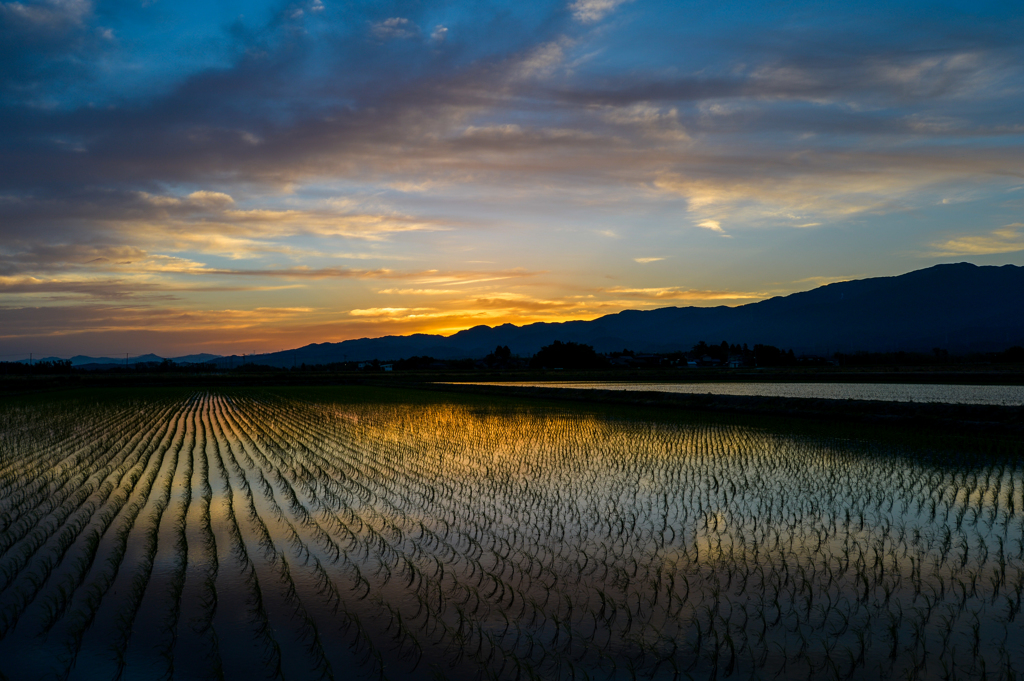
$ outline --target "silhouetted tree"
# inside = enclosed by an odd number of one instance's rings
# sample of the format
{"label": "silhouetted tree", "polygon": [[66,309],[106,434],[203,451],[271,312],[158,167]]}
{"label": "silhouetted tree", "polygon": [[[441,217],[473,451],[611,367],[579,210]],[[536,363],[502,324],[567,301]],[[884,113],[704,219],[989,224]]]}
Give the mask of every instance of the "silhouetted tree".
{"label": "silhouetted tree", "polygon": [[507,346],[497,346],[495,350],[484,358],[485,363],[490,366],[495,366],[506,365],[510,362],[512,354],[510,348]]}
{"label": "silhouetted tree", "polygon": [[699,360],[706,356],[723,362],[729,359],[730,347],[728,342],[724,341],[719,345],[708,345],[705,341],[701,341],[691,349],[691,358]]}
{"label": "silhouetted tree", "polygon": [[23,362],[0,362],[0,374],[21,375],[72,374],[74,370],[70,360],[54,360],[50,361],[38,361],[31,364]]}
{"label": "silhouetted tree", "polygon": [[399,371],[410,370],[425,370],[429,368],[438,361],[430,356],[412,356],[412,357],[400,359],[394,363],[394,369]]}
{"label": "silhouetted tree", "polygon": [[553,344],[543,347],[530,361],[530,368],[545,368],[584,369],[599,368],[607,366],[607,359],[595,352],[592,346],[570,342],[563,343],[557,340]]}
{"label": "silhouetted tree", "polygon": [[753,353],[755,364],[760,367],[790,366],[798,363],[792,349],[787,352],[780,349],[774,346],[768,345],[756,344],[753,349]]}

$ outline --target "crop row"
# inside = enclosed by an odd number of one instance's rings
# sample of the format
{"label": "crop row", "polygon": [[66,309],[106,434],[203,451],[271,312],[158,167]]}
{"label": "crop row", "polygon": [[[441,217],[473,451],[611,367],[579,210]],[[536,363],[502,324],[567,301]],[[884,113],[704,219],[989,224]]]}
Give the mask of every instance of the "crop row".
{"label": "crop row", "polygon": [[43,666],[59,678],[177,677],[372,678],[416,678],[432,672],[455,678],[584,678],[742,675],[823,678],[942,678],[1016,675],[1022,670],[1020,604],[1024,585],[1024,486],[1019,462],[1009,455],[980,461],[870,442],[805,437],[707,420],[654,421],[611,419],[580,411],[477,406],[298,399],[269,392],[236,392],[101,405],[68,404],[34,415],[27,406],[0,414],[0,661],[0,671],[16,676]]}

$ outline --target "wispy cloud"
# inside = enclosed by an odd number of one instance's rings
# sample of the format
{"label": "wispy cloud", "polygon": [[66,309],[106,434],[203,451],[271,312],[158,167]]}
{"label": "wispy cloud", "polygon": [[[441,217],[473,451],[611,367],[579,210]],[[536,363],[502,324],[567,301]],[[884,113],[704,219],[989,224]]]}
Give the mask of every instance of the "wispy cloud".
{"label": "wispy cloud", "polygon": [[[381,317],[406,316],[412,309],[404,308],[379,308],[357,309],[350,310],[348,314],[352,316],[361,317]],[[420,310],[427,310],[424,308],[417,308]]]}
{"label": "wispy cloud", "polygon": [[[555,0],[490,8],[429,1],[406,4],[298,2],[253,5],[231,20],[206,13],[165,14],[152,2],[131,9],[84,0],[0,1],[0,286],[6,304],[23,311],[3,321],[28,333],[35,318],[76,325],[78,338],[181,325],[192,344],[214,335],[216,312],[231,310],[242,338],[312,338],[457,327],[479,323],[587,318],[628,307],[650,307],[676,300],[702,304],[749,302],[776,288],[830,281],[827,262],[868,274],[906,272],[923,243],[929,258],[999,255],[1019,264],[1024,231],[1020,224],[980,231],[970,225],[1001,225],[1018,205],[1004,193],[1024,176],[1020,111],[1024,106],[1024,49],[1012,5],[979,14],[909,3],[885,6],[886,23],[869,22],[881,5],[856,13],[841,5],[824,15],[803,3],[745,7],[742,23],[725,11],[696,12],[682,3],[609,0]],[[259,324],[256,305],[301,311]],[[349,310],[392,310],[379,316],[349,314]],[[68,314],[74,300],[89,312]],[[345,302],[324,312],[324,300]]]}
{"label": "wispy cloud", "polygon": [[417,27],[410,22],[409,19],[402,17],[393,17],[371,24],[371,31],[375,37],[382,39],[409,38],[415,36],[418,32]]}
{"label": "wispy cloud", "polygon": [[697,223],[698,227],[714,232],[722,236],[729,236],[721,226],[720,221],[715,219],[704,219]]}
{"label": "wispy cloud", "polygon": [[403,296],[410,295],[463,295],[464,291],[457,289],[432,289],[410,288],[389,288],[379,290],[377,293],[391,295],[399,295]]}
{"label": "wispy cloud", "polygon": [[1013,223],[987,233],[966,235],[931,244],[934,250],[927,252],[928,256],[972,256],[1011,253],[1024,251],[1024,223]]}
{"label": "wispy cloud", "polygon": [[856,276],[813,276],[799,279],[790,283],[799,286],[810,285],[815,287],[827,285],[827,284],[843,282],[853,280],[862,277]]}
{"label": "wispy cloud", "polygon": [[514,60],[514,66],[510,74],[514,80],[526,80],[549,76],[564,62],[564,50],[560,42],[552,42],[535,47],[520,58]]}
{"label": "wispy cloud", "polygon": [[656,300],[718,301],[747,301],[763,299],[769,297],[766,293],[758,292],[717,291],[709,290],[682,289],[677,287],[661,287],[639,288],[615,287],[604,289],[607,293],[639,299]]}
{"label": "wispy cloud", "polygon": [[421,274],[411,275],[420,284],[432,284],[465,285],[493,282],[513,279],[530,278],[540,273],[521,269],[503,271],[499,270],[487,272],[474,271],[462,272],[443,272],[433,271]]}
{"label": "wispy cloud", "polygon": [[575,0],[569,7],[576,19],[581,22],[587,24],[594,23],[600,20],[613,11],[620,5],[632,0]]}

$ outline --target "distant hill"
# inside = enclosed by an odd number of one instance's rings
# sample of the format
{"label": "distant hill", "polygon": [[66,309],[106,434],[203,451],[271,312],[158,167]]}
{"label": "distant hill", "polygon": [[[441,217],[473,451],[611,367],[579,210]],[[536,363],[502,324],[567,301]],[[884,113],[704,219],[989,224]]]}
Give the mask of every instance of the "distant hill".
{"label": "distant hill", "polygon": [[[125,366],[126,358],[96,357],[77,355],[70,358],[72,366],[87,369],[100,369],[112,366]],[[222,356],[206,353],[169,358],[177,364],[202,363],[212,362]],[[127,365],[139,363],[162,362],[165,358],[150,353],[143,355],[127,357]],[[46,357],[34,360],[38,362],[51,361],[65,361],[64,359],[55,357]],[[19,360],[23,362],[28,362],[28,360]]]}
{"label": "distant hill", "polygon": [[[313,344],[293,350],[250,357],[247,361],[278,366],[400,358],[427,355],[442,359],[481,358],[502,344],[520,356],[529,356],[556,340],[586,343],[600,352],[628,349],[651,352],[687,350],[701,341],[774,345],[797,352],[823,355],[838,352],[928,351],[937,346],[955,353],[1001,350],[1024,343],[1024,267],[1009,265],[998,267],[961,263],[936,266],[902,275],[834,283],[808,291],[735,307],[671,307],[645,311],[629,310],[588,321],[474,327],[447,337],[425,334]],[[239,362],[222,357],[217,363]]]}
{"label": "distant hill", "polygon": [[211,362],[220,358],[220,355],[205,353],[200,353],[198,354],[194,354],[171,358],[176,364],[198,364]]}

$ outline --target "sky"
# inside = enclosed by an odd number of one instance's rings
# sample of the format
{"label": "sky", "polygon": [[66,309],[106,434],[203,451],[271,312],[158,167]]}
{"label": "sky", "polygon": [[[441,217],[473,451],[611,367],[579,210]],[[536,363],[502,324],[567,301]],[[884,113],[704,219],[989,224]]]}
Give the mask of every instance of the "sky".
{"label": "sky", "polygon": [[0,361],[43,356],[270,352],[320,342],[421,332],[448,334],[477,325],[591,319],[625,309],[744,304],[845,279],[895,275],[945,262],[1024,265],[1024,12],[1014,2],[758,2],[654,0],[480,1],[55,0],[0,2]]}

